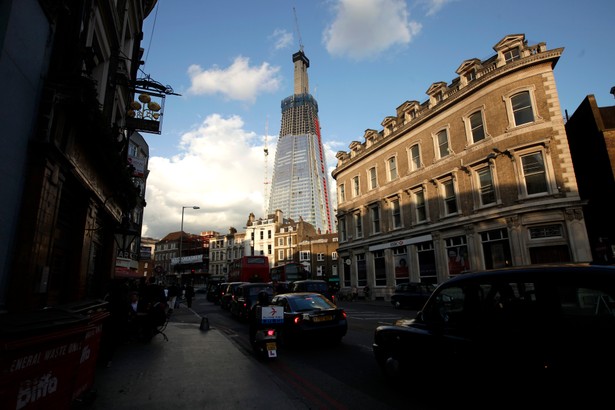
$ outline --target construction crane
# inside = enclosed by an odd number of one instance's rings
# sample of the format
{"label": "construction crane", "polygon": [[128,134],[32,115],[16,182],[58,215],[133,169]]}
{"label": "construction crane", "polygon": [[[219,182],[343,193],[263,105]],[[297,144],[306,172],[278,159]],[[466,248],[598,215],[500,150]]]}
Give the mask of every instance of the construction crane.
{"label": "construction crane", "polygon": [[303,45],[299,28],[298,20],[297,17],[295,7],[293,7],[293,11],[295,23],[297,34],[299,41],[299,47],[301,52],[303,52]]}
{"label": "construction crane", "polygon": [[263,215],[267,218],[267,185],[269,184],[268,177],[268,157],[269,153],[268,144],[268,117],[267,117],[265,134],[264,139],[264,162],[265,160],[264,167],[264,194],[263,199],[264,211]]}

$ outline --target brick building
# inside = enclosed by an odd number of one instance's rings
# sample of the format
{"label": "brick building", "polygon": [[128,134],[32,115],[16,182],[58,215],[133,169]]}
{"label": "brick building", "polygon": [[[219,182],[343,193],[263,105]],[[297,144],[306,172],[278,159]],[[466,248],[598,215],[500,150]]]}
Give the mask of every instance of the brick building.
{"label": "brick building", "polygon": [[370,285],[373,297],[387,299],[396,284],[408,281],[439,283],[455,275],[482,269],[550,262],[588,262],[591,258],[584,215],[561,111],[553,70],[564,48],[548,50],[545,44],[528,45],[523,34],[507,35],[493,47],[496,54],[484,61],[474,58],[461,62],[451,83],[435,82],[428,89],[426,102],[406,101],[397,108],[395,115],[384,118],[381,131],[366,129],[363,142],[353,141],[347,151],[337,152],[338,163],[333,173],[338,189],[339,264],[342,287]]}

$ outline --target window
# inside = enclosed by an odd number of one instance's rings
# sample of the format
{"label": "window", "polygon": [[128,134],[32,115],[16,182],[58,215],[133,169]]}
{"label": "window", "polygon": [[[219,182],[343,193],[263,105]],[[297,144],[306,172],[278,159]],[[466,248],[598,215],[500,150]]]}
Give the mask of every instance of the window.
{"label": "window", "polygon": [[360,212],[353,214],[354,223],[355,229],[355,236],[358,238],[364,237],[363,236],[362,218]]}
{"label": "window", "polygon": [[317,256],[317,261],[321,261],[320,262],[324,261],[324,254],[322,253],[318,253]]}
{"label": "window", "polygon": [[372,233],[379,233],[380,231],[380,210],[378,205],[372,205],[370,208],[370,214],[372,226]]}
{"label": "window", "polygon": [[355,176],[353,179],[353,196],[356,197],[360,195],[360,189],[359,180],[359,176]]}
{"label": "window", "polygon": [[496,202],[496,197],[491,168],[488,166],[484,168],[477,171],[477,175],[480,189],[480,202],[482,206],[492,204]]}
{"label": "window", "polygon": [[357,281],[358,279],[357,285],[360,287],[364,287],[367,283],[367,269],[366,258],[364,253],[356,255],[357,267]]}
{"label": "window", "polygon": [[267,231],[268,235],[268,239],[271,239],[272,237],[272,231],[270,230]]}
{"label": "window", "polygon": [[457,206],[455,189],[454,185],[454,181],[452,179],[446,181],[442,183],[442,187],[444,199],[445,213],[447,215],[455,214],[458,210]]}
{"label": "window", "polygon": [[524,91],[511,96],[511,102],[512,108],[515,124],[517,126],[524,124],[529,123],[534,121],[534,117],[531,99],[529,91]]}
{"label": "window", "polygon": [[260,239],[263,240],[264,238],[264,231],[261,230],[260,233]]}
{"label": "window", "polygon": [[331,257],[333,261],[334,261],[338,259],[338,256],[337,252],[333,251],[335,252],[332,252]]}
{"label": "window", "polygon": [[419,266],[419,276],[421,282],[434,284],[437,283],[437,277],[435,259],[435,252],[433,243],[432,241],[415,244],[416,248]]}
{"label": "window", "polygon": [[448,135],[447,130],[443,130],[439,132],[438,132],[436,136],[438,147],[439,158],[443,158],[449,155],[449,146]]}
{"label": "window", "polygon": [[270,244],[268,245],[267,246],[267,254],[270,255],[272,254],[272,245]]}
{"label": "window", "polygon": [[283,246],[284,244],[284,239],[285,238],[281,237],[279,238],[278,239],[278,246]]}
{"label": "window", "polygon": [[563,236],[563,230],[562,225],[558,224],[552,224],[550,225],[546,225],[534,227],[529,228],[530,239],[560,238],[564,237]]}
{"label": "window", "polygon": [[396,158],[392,157],[388,159],[389,180],[393,180],[397,178],[398,176],[397,171]]}
{"label": "window", "polygon": [[476,71],[474,70],[470,70],[466,75],[466,79],[468,83],[476,79]]}
{"label": "window", "polygon": [[410,162],[411,170],[416,170],[420,168],[421,166],[421,162],[419,145],[417,144],[413,145],[410,149],[410,156],[411,158]]}
{"label": "window", "polygon": [[284,250],[278,250],[278,260],[284,260]]}
{"label": "window", "polygon": [[420,189],[413,192],[414,194],[414,201],[416,217],[416,221],[417,223],[426,221],[427,218],[425,196],[425,193],[423,189]]}
{"label": "window", "polygon": [[375,286],[386,286],[386,267],[384,251],[383,250],[373,251],[374,262],[374,266]]}
{"label": "window", "polygon": [[485,269],[495,269],[510,266],[512,257],[508,237],[508,231],[505,229],[497,229],[480,233],[483,250]]}
{"label": "window", "polygon": [[485,138],[485,134],[483,122],[482,112],[479,111],[469,116],[471,138],[472,136],[472,143],[477,143]]}
{"label": "window", "polygon": [[531,195],[545,193],[548,191],[544,160],[541,151],[526,155],[522,155],[521,159],[527,195]]}
{"label": "window", "polygon": [[399,228],[402,226],[401,217],[401,213],[400,202],[398,198],[391,200],[391,209],[392,221],[392,225],[394,229]]}
{"label": "window", "polygon": [[341,203],[345,201],[345,188],[344,184],[340,184],[339,187],[339,202]]}
{"label": "window", "polygon": [[377,178],[376,169],[377,168],[373,167],[369,169],[370,190],[371,189],[375,189],[377,186]]}
{"label": "window", "polygon": [[310,252],[308,251],[300,251],[300,261],[309,261],[310,259]]}
{"label": "window", "polygon": [[343,216],[338,218],[338,228],[340,241],[345,241],[347,240],[346,221],[345,216],[344,218]]}
{"label": "window", "polygon": [[465,236],[454,237],[445,239],[445,243],[448,259],[448,272],[450,277],[460,274],[470,269],[470,265],[469,254],[467,244],[467,240]]}
{"label": "window", "polygon": [[518,59],[520,59],[520,53],[518,48],[515,48],[504,52],[504,56],[506,63],[509,63]]}

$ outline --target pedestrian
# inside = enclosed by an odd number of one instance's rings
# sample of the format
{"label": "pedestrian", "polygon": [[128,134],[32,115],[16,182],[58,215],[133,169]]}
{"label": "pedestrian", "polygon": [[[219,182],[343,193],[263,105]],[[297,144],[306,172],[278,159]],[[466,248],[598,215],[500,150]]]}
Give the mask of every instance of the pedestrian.
{"label": "pedestrian", "polygon": [[186,303],[189,308],[191,308],[192,304],[192,301],[195,295],[195,291],[193,286],[192,285],[188,285],[186,288],[185,293]]}
{"label": "pedestrian", "polygon": [[368,300],[369,300],[370,296],[370,289],[368,285],[366,285],[363,290],[365,299]]}
{"label": "pedestrian", "polygon": [[357,300],[358,296],[358,288],[354,285],[353,284],[351,291],[351,300],[353,301]]}
{"label": "pedestrian", "polygon": [[169,313],[173,313],[172,312],[173,309],[179,307],[179,303],[178,298],[180,291],[180,289],[178,285],[174,282],[168,287],[168,297]]}

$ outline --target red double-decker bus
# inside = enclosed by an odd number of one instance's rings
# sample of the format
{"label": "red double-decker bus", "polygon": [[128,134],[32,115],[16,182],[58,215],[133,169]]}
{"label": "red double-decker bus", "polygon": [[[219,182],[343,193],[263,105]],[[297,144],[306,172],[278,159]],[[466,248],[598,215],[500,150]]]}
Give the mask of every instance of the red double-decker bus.
{"label": "red double-decker bus", "polygon": [[228,281],[231,282],[261,282],[266,283],[271,281],[269,265],[267,256],[245,256],[231,262]]}
{"label": "red double-decker bus", "polygon": [[308,279],[309,273],[302,264],[298,263],[291,262],[286,264],[273,267],[270,271],[270,275],[273,282],[291,282],[299,280],[303,280]]}

